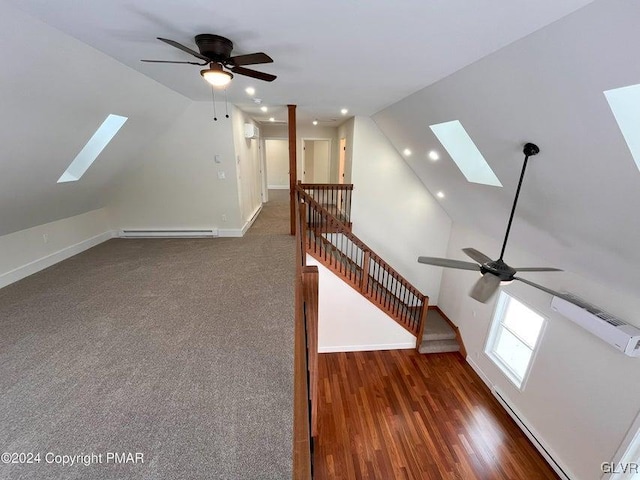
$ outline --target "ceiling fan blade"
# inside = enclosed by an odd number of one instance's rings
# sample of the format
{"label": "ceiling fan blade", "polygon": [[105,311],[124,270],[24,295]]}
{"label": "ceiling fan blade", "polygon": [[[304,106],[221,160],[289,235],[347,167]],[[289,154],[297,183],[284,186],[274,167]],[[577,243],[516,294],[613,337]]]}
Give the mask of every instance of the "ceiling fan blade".
{"label": "ceiling fan blade", "polygon": [[270,63],[274,62],[272,58],[266,54],[261,52],[249,54],[236,56],[229,58],[227,62],[229,65],[238,66],[258,64]]}
{"label": "ceiling fan blade", "polygon": [[203,63],[184,61],[173,61],[153,60],[149,60],[143,59],[140,61],[150,63],[162,63],[183,64],[187,64],[203,66],[208,65],[208,61],[207,63]]}
{"label": "ceiling fan blade", "polygon": [[469,262],[462,261],[443,258],[431,257],[420,256],[417,261],[420,263],[437,266],[444,267],[468,270],[479,271],[480,269],[480,265]]}
{"label": "ceiling fan blade", "polygon": [[486,255],[473,248],[465,248],[461,250],[470,257],[476,261],[481,264],[492,262],[492,259]]}
{"label": "ceiling fan blade", "polygon": [[491,273],[485,273],[475,284],[470,292],[470,296],[481,303],[486,303],[491,298],[498,288],[501,281],[499,277]]}
{"label": "ceiling fan blade", "polygon": [[277,76],[249,69],[242,67],[232,67],[231,70],[232,72],[269,82],[276,80]]}
{"label": "ceiling fan blade", "polygon": [[564,270],[556,268],[550,267],[525,267],[523,268],[515,268],[516,271],[521,272],[549,272],[562,271]]}
{"label": "ceiling fan blade", "polygon": [[567,295],[553,290],[520,277],[513,277],[514,279],[522,282],[533,287],[543,291],[549,294],[563,299],[569,302],[582,308],[588,309],[588,310],[592,308],[592,306],[586,302],[582,302],[578,299],[572,296]]}
{"label": "ceiling fan blade", "polygon": [[162,41],[172,46],[192,55],[205,61],[210,62],[211,60],[207,57],[175,41],[168,39],[157,37],[157,39]]}

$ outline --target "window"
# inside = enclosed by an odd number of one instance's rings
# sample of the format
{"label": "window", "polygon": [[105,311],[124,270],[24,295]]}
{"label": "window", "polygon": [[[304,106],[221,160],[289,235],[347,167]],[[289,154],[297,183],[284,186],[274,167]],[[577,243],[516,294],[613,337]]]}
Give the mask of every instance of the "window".
{"label": "window", "polygon": [[628,146],[636,164],[640,170],[640,135],[638,134],[640,123],[640,85],[633,85],[606,91],[604,93],[624,138]]}
{"label": "window", "polygon": [[430,128],[447,151],[462,173],[469,182],[483,184],[493,186],[502,187],[501,183],[475,144],[462,125],[458,120],[456,120],[429,126]]}
{"label": "window", "polygon": [[67,169],[58,180],[57,183],[75,182],[79,180],[93,163],[99,155],[112,139],[127,120],[127,117],[110,114],[104,121],[71,163]]}
{"label": "window", "polygon": [[501,292],[494,315],[491,329],[485,349],[487,354],[502,370],[515,385],[522,388],[543,329],[545,319],[522,303],[504,292]]}

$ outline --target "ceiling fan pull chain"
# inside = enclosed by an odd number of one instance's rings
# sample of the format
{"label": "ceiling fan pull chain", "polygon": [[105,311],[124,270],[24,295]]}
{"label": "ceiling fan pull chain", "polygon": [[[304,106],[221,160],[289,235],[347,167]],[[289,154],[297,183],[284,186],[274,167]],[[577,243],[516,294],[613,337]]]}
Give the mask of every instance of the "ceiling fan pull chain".
{"label": "ceiling fan pull chain", "polygon": [[214,115],[214,121],[217,121],[217,117],[215,99],[215,95],[213,86],[211,86],[212,100]]}
{"label": "ceiling fan pull chain", "polygon": [[228,118],[229,118],[228,108],[227,93],[227,89],[226,86],[224,90],[225,96],[225,107],[226,113],[225,117]]}

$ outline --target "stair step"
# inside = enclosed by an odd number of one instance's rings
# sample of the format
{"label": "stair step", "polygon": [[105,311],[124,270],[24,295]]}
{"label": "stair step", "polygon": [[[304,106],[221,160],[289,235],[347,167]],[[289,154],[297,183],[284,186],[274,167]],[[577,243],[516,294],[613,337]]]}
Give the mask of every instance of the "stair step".
{"label": "stair step", "polygon": [[448,340],[423,341],[420,346],[418,351],[422,354],[431,353],[437,353],[456,352],[460,350],[460,348],[456,340],[452,340],[448,339]]}
{"label": "stair step", "polygon": [[451,329],[447,332],[425,332],[423,335],[423,341],[428,341],[449,340],[456,339],[456,333]]}

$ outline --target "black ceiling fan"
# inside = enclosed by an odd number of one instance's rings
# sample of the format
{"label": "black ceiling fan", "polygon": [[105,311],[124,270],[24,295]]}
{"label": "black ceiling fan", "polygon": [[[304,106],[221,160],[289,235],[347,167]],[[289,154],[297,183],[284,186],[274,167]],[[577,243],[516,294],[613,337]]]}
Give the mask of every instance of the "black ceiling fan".
{"label": "black ceiling fan", "polygon": [[486,303],[498,289],[501,283],[517,280],[582,307],[586,306],[574,297],[557,292],[535,283],[517,276],[516,272],[540,272],[563,271],[557,268],[543,267],[534,267],[514,268],[505,263],[503,258],[511,227],[529,157],[537,155],[540,151],[538,146],[532,143],[526,143],[523,149],[525,157],[505,235],[499,259],[495,260],[473,248],[464,248],[463,252],[478,263],[442,258],[419,256],[418,262],[430,265],[467,270],[479,271],[483,276],[475,283],[469,295],[479,302]]}
{"label": "black ceiling fan", "polygon": [[269,82],[275,80],[277,76],[243,67],[249,65],[272,63],[273,59],[263,52],[234,56],[232,58],[233,43],[225,37],[211,34],[201,34],[195,36],[195,42],[200,52],[198,52],[173,40],[157,37],[158,39],[203,61],[202,63],[189,61],[145,60],[140,61],[152,63],[166,63],[187,64],[204,66],[208,65],[209,69],[201,71],[201,75],[210,81],[207,77],[210,72],[214,75],[228,76],[226,83],[234,76],[224,70],[226,69],[238,74]]}

